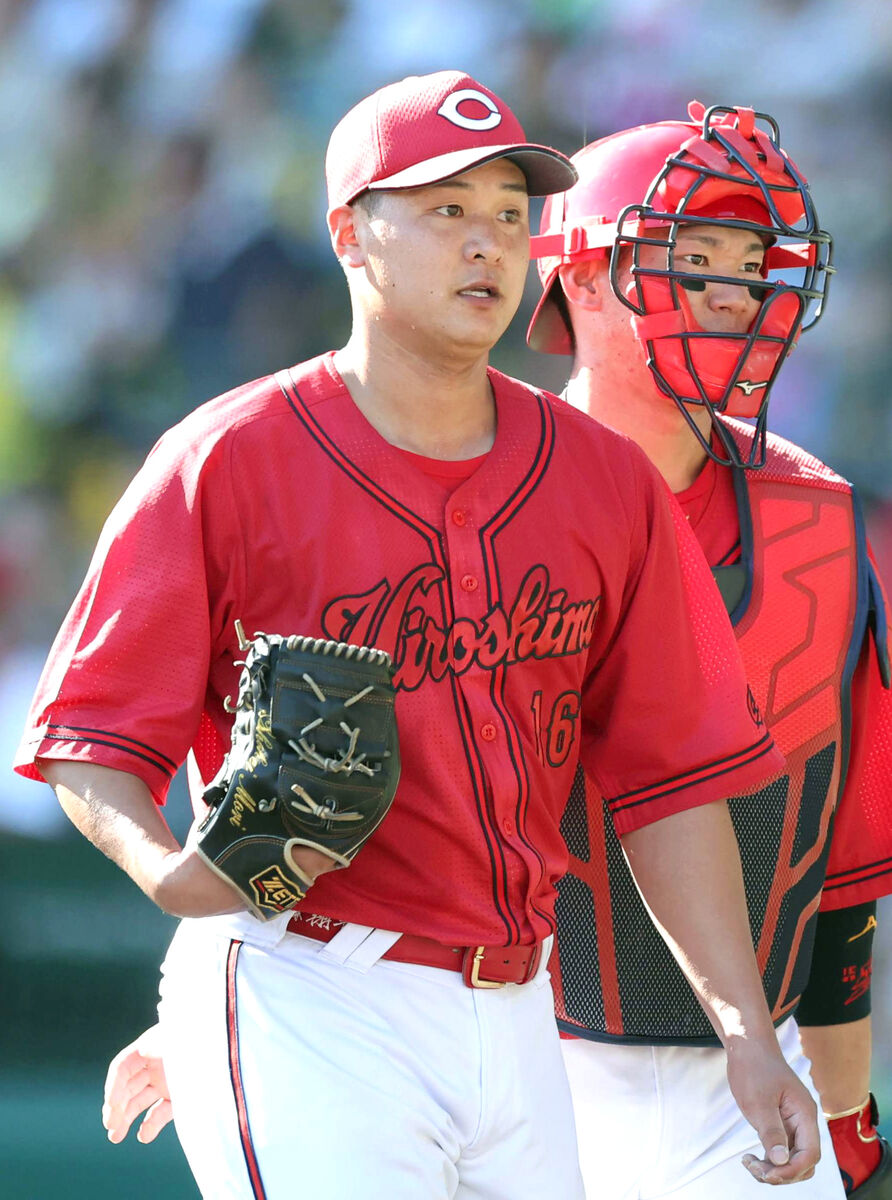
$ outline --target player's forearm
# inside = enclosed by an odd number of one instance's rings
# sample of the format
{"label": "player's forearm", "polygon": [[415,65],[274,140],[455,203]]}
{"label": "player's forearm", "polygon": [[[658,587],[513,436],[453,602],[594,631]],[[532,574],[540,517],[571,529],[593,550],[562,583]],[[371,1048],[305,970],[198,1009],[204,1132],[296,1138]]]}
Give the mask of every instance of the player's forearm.
{"label": "player's forearm", "polygon": [[800,1026],[800,1032],[803,1048],[812,1065],[812,1077],[820,1096],[823,1110],[830,1114],[844,1112],[862,1103],[870,1091],[871,1018],[868,1016],[851,1023],[822,1026]]}
{"label": "player's forearm", "polygon": [[633,875],[651,915],[684,972],[721,1040],[729,1049],[741,1038],[774,1036],[752,945],[737,844],[725,802],[718,802],[683,812],[624,836],[622,841]]}
{"label": "player's forearm", "polygon": [[102,852],[124,870],[154,900],[154,884],[163,873],[164,859],[181,848],[161,816],[145,783],[134,775],[93,764],[40,760],[40,769],[53,788],[63,809],[76,828]]}
{"label": "player's forearm", "polygon": [[148,788],[139,778],[128,773],[93,764],[43,759],[37,765],[54,790],[64,811],[75,826],[93,845],[125,871],[147,896],[165,911],[178,916],[201,916],[243,908],[233,891],[215,876],[192,851],[183,851],[159,812]]}

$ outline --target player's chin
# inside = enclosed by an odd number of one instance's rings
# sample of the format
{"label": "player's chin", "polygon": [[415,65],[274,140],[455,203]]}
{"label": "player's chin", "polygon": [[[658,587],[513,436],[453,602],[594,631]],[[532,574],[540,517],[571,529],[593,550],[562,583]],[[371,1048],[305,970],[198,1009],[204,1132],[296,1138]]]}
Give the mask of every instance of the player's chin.
{"label": "player's chin", "polygon": [[459,340],[483,350],[489,350],[502,337],[515,315],[516,307],[501,298],[499,303],[488,306],[469,307],[457,313],[453,326],[453,333]]}

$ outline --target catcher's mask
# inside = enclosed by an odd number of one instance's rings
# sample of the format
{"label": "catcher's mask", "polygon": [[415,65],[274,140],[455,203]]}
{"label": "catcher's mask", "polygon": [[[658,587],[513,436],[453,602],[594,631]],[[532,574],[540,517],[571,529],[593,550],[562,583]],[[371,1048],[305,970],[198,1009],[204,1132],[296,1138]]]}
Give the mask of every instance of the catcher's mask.
{"label": "catcher's mask", "polygon": [[[678,405],[707,454],[721,464],[757,468],[764,465],[768,395],[778,372],[803,330],[812,327],[822,315],[831,272],[832,237],[821,229],[805,178],[779,144],[779,129],[772,116],[746,108],[709,107],[694,101],[687,107],[691,122],[664,122],[632,128],[591,144],[572,158],[581,178],[569,191],[546,199],[539,236],[531,241],[544,291],[528,330],[529,345],[546,353],[573,353],[573,338],[566,303],[557,278],[561,265],[609,255],[611,287],[618,298],[632,312],[631,322],[659,391]],[[693,274],[676,269],[675,248],[680,228],[701,224],[754,231],[766,247],[760,276]],[[685,292],[716,283],[746,287],[762,304],[746,332],[708,332],[695,321]],[[755,418],[754,437],[745,459],[716,414]],[[687,408],[691,404],[708,408],[718,448],[701,433]],[[642,246],[665,247],[665,266],[643,265]],[[627,247],[623,260],[625,283],[620,275],[620,254]]]}

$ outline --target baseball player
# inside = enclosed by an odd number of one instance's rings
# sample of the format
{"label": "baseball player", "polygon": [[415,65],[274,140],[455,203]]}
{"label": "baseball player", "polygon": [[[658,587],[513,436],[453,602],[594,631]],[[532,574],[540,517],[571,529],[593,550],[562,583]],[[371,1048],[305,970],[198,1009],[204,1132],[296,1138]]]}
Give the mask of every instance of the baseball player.
{"label": "baseball player", "polygon": [[[763,1141],[750,1169],[771,1183],[809,1176],[819,1153],[813,1101],[778,1052],[752,949],[726,794],[759,787],[784,764],[752,704],[730,630],[701,554],[643,453],[574,409],[487,368],[487,355],[518,307],[528,263],[528,196],[565,189],[575,176],[563,155],[532,143],[501,99],[459,71],[393,83],[351,109],[332,133],[326,161],[331,243],[349,282],[353,329],[345,348],[245,385],[199,408],[159,441],[106,524],[85,582],[51,650],[17,764],[22,773],[51,781],[70,819],[162,908],[183,918],[164,964],[159,1011],[163,1058],[178,1135],[204,1196],[281,1199],[298,1189],[331,1197],[581,1198],[572,1116],[546,968],[554,925],[555,883],[567,865],[560,817],[579,761],[599,784],[652,910],[685,966],[725,1046],[734,1094]],[[379,647],[394,658],[402,777],[390,813],[349,869],[321,873],[308,896],[269,921],[258,920],[196,850],[196,832],[180,848],[159,813],[172,774],[187,755],[197,810],[228,744],[239,653],[234,621],[246,629]]]}
{"label": "baseball player", "polygon": [[[531,345],[546,352],[574,354],[567,400],[640,443],[674,491],[720,585],[759,710],[787,759],[787,771],[758,797],[729,802],[742,857],[753,938],[780,1044],[795,1072],[808,1081],[808,1053],[839,1163],[839,1172],[826,1134],[823,1161],[798,1195],[821,1197],[892,1197],[889,1148],[878,1136],[869,1085],[871,949],[877,898],[892,890],[892,711],[886,608],[851,485],[818,460],[766,430],[768,392],[802,330],[819,319],[831,270],[831,239],[820,228],[805,178],[780,146],[777,124],[764,113],[691,104],[688,119],[641,126],[595,142],[573,157],[581,179],[568,193],[547,201],[536,251],[544,292],[528,333]],[[754,1187],[735,1165],[753,1138],[726,1091],[719,1054],[688,986],[654,934],[609,823],[603,822],[592,782],[579,777],[563,820],[571,857],[570,873],[558,884],[559,951],[553,959],[557,1008],[574,1099],[583,1170],[589,1196],[694,1198],[747,1196]],[[615,1148],[609,1159],[596,1153],[595,1129]]]}

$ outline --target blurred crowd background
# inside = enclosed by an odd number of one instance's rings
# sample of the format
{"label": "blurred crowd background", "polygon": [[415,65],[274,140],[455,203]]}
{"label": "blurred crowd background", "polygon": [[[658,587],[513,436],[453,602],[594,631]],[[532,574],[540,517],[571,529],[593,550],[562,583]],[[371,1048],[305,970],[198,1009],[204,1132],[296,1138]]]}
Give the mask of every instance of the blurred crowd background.
{"label": "blurred crowd background", "polygon": [[[858,485],[885,578],[892,579],[892,341],[889,336],[892,301],[892,10],[881,0],[751,0],[746,6],[687,0],[413,0],[0,0],[0,699],[3,715],[0,749],[9,763],[40,664],[83,573],[101,522],[160,431],[217,392],[342,343],[349,325],[345,289],[325,236],[322,161],[330,128],[360,96],[403,75],[459,66],[513,103],[532,138],[571,153],[589,140],[635,123],[684,116],[687,100],[750,105],[777,117],[785,146],[809,179],[824,227],[835,235],[837,270],[826,318],[803,340],[774,390],[772,427],[823,456]],[[97,1062],[151,1016],[156,965],[170,928],[122,877],[72,835],[48,790],[20,780],[0,772],[0,1053],[0,1157],[21,1164],[7,1196],[41,1197],[64,1170],[72,1197],[88,1189],[90,1155],[106,1187],[129,1152],[100,1145]],[[523,311],[493,359],[503,369],[559,391],[568,363],[528,352],[522,335],[537,292],[533,274]],[[892,1116],[892,1039],[888,1033],[889,937],[881,938],[877,987],[877,1085]],[[151,1149],[156,1175],[143,1194],[128,1176],[126,1195],[194,1195],[173,1164],[167,1191],[158,1186],[162,1150]],[[172,825],[188,821],[180,789],[172,800]]]}

